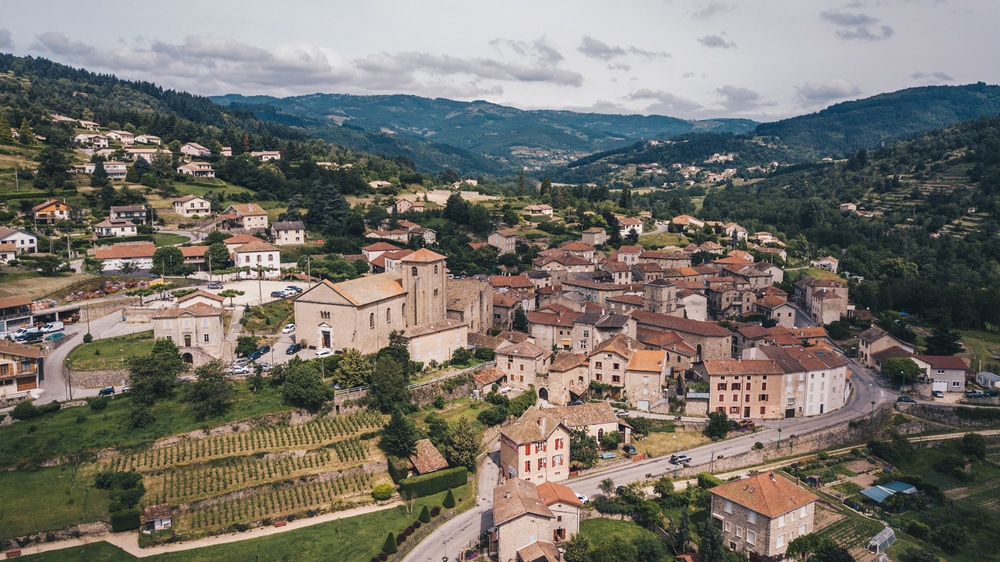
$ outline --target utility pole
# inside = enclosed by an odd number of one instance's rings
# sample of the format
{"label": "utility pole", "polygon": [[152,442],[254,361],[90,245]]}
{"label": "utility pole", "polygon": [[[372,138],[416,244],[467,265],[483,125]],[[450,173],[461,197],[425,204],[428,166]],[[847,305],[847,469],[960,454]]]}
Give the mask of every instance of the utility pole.
{"label": "utility pole", "polygon": [[875,406],[874,391],[873,384],[869,383],[871,398],[871,409],[870,422],[873,427],[874,425],[874,410]]}

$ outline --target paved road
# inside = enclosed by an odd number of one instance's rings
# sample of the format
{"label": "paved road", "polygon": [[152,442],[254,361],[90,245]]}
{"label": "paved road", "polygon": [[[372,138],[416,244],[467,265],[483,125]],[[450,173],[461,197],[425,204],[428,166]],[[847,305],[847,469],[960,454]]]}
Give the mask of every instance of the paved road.
{"label": "paved road", "polygon": [[[883,378],[858,364],[854,359],[846,358],[853,373],[852,379],[853,391],[846,405],[839,410],[820,416],[805,418],[784,419],[779,422],[769,421],[757,432],[684,451],[691,457],[693,465],[708,464],[710,472],[712,459],[733,456],[750,450],[754,442],[759,441],[767,445],[776,445],[780,434],[785,438],[793,434],[807,433],[870,414],[873,408],[872,401],[877,405],[894,401],[899,394],[887,384],[882,386]],[[442,533],[429,536],[404,559],[408,562],[434,562],[441,559],[443,542],[446,535],[449,545],[471,545],[492,526],[491,490],[495,483],[489,483],[489,477],[498,474],[497,466],[489,460],[480,473],[480,488],[478,506],[441,526]],[[591,496],[598,495],[601,479],[612,478],[617,486],[645,479],[648,473],[655,477],[672,474],[676,468],[669,463],[669,457],[659,457],[564,482],[576,492]],[[449,552],[453,558],[457,552]]]}

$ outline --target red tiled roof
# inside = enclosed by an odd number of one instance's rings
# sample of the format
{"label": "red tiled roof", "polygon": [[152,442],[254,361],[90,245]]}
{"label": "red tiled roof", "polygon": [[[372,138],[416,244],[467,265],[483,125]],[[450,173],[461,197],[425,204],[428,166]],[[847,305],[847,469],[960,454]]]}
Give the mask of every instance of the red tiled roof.
{"label": "red tiled roof", "polygon": [[819,498],[807,490],[795,484],[782,476],[771,472],[766,474],[759,473],[748,478],[727,482],[709,490],[711,494],[734,502],[772,519],[814,502]]}

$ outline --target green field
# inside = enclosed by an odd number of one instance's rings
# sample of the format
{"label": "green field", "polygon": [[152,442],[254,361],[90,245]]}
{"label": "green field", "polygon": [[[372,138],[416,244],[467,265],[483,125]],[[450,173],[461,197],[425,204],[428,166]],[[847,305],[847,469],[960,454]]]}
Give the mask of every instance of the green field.
{"label": "green field", "polygon": [[103,339],[95,339],[91,343],[81,344],[70,352],[67,358],[68,363],[73,370],[97,370],[121,368],[126,366],[130,357],[147,354],[153,342],[153,330],[133,334]]}
{"label": "green field", "polygon": [[[319,524],[302,529],[249,540],[154,556],[147,560],[173,562],[227,562],[237,560],[284,561],[303,560],[320,560],[332,562],[366,562],[379,553],[388,532],[398,533],[415,520],[424,504],[430,507],[442,504],[446,492],[417,499],[412,513],[408,515],[402,506],[345,519]],[[91,562],[96,561],[121,561],[136,560],[132,556],[106,543],[97,543],[91,545],[30,556],[30,547],[26,548],[21,560],[32,561],[50,560]],[[471,501],[472,489],[468,485],[454,490],[459,509]]]}
{"label": "green field", "polygon": [[276,334],[288,323],[294,322],[294,301],[290,299],[279,299],[263,305],[251,308],[249,313],[245,313],[243,326],[244,332],[257,335]]}
{"label": "green field", "polygon": [[640,235],[638,243],[646,249],[656,248],[660,248],[668,246],[684,247],[690,243],[688,239],[683,235],[675,233],[663,232],[662,233],[647,235]]}
{"label": "green field", "polygon": [[580,533],[587,537],[593,546],[600,545],[607,541],[615,535],[618,535],[630,542],[636,538],[647,534],[656,537],[655,534],[630,520],[618,520],[598,517],[585,520],[580,522]]}
{"label": "green field", "polygon": [[190,241],[189,237],[177,234],[167,233],[158,233],[154,235],[154,242],[157,247],[172,246],[186,243]]}
{"label": "green field", "polygon": [[108,491],[93,489],[93,465],[83,465],[78,469],[76,465],[68,464],[60,466],[40,469],[4,472],[0,478],[0,541],[32,533],[41,530],[58,529],[77,524],[97,521],[108,518]]}
{"label": "green field", "polygon": [[[129,409],[129,399],[125,396],[116,396],[104,411],[95,411],[87,407],[69,408],[16,424],[0,427],[0,466],[33,465],[58,456],[91,452],[112,447],[128,447],[150,442],[156,439],[198,429],[272,413],[291,410],[283,401],[278,389],[266,385],[256,394],[249,391],[246,383],[236,382],[236,398],[232,406],[223,414],[207,421],[196,421],[183,400],[183,388],[177,390],[171,397],[158,400],[150,410],[156,421],[145,429],[127,430],[124,425]],[[0,487],[5,486],[4,479],[13,473],[0,471]]]}

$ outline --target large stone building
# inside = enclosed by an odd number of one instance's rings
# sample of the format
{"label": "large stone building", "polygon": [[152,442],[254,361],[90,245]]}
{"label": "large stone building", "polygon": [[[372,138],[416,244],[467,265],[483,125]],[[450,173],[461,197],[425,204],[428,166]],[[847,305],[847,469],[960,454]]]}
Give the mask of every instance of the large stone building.
{"label": "large stone building", "polygon": [[557,562],[563,559],[556,545],[573,537],[579,530],[581,502],[569,487],[551,482],[545,482],[539,485],[514,477],[493,489],[493,528],[490,535],[490,553],[503,562]]}
{"label": "large stone building", "polygon": [[[365,354],[376,352],[389,344],[389,335],[395,331],[405,334],[408,328],[435,326],[434,334],[448,340],[450,330],[467,330],[464,323],[454,320],[448,325],[439,324],[446,319],[447,278],[445,257],[427,249],[421,249],[400,259],[400,269],[338,283],[323,281],[296,298],[294,305],[298,336],[308,344],[319,348],[339,350],[354,348]],[[413,355],[415,361],[424,361],[420,353]],[[422,350],[436,349],[434,346],[421,346]],[[418,336],[427,336],[423,331]]]}
{"label": "large stone building", "polygon": [[570,467],[570,435],[569,430],[557,413],[531,406],[515,423],[501,429],[500,436],[500,467],[505,478],[519,478],[539,483],[549,481],[560,481],[568,479]]}
{"label": "large stone building", "polygon": [[819,498],[804,488],[782,477],[770,472],[727,482],[711,489],[711,516],[720,528],[724,543],[733,551],[747,554],[751,560],[783,560],[788,544],[793,540],[814,531],[815,503]]}
{"label": "large stone building", "polygon": [[223,328],[223,309],[197,302],[185,308],[160,309],[152,318],[155,339],[167,338],[173,341],[178,347],[184,362],[199,365],[208,361],[222,357],[225,332]]}

